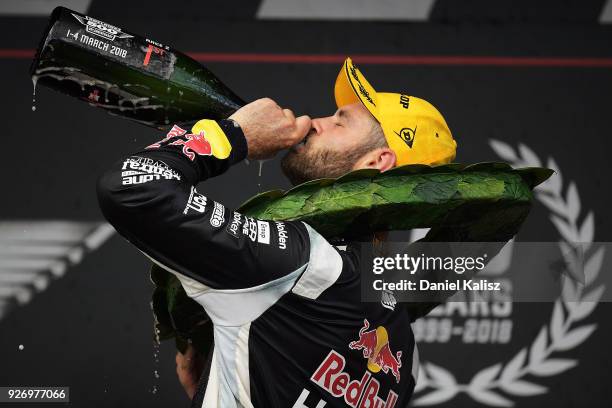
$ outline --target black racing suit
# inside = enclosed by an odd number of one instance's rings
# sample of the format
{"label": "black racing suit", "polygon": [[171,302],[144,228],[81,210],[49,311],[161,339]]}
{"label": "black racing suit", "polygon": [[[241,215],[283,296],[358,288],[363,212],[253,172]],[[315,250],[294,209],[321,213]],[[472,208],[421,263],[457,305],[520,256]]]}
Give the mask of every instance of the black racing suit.
{"label": "black racing suit", "polygon": [[393,302],[362,303],[358,249],[350,245],[344,250],[332,246],[310,226],[300,221],[274,222],[253,219],[237,213],[197,191],[195,185],[211,177],[218,176],[248,155],[246,141],[240,129],[230,121],[219,121],[219,125],[232,148],[228,156],[210,153],[206,132],[195,135],[175,126],[165,139],[121,160],[100,178],[98,186],[99,202],[104,215],[118,232],[153,261],[177,276],[188,295],[205,308],[214,325],[214,350],[202,407],[289,407],[309,408],[338,407],[405,407],[414,389],[418,358],[410,324],[414,319],[405,307],[395,306]]}

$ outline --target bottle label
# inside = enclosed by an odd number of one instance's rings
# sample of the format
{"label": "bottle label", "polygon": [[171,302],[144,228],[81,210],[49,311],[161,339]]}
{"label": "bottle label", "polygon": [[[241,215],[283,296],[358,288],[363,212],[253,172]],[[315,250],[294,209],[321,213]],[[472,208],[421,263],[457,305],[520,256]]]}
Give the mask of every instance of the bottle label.
{"label": "bottle label", "polygon": [[71,13],[81,24],[85,26],[86,32],[90,33],[97,36],[104,38],[108,40],[113,41],[117,38],[123,39],[128,38],[132,38],[135,36],[125,33],[123,33],[121,29],[117,27],[93,18],[88,16],[84,16],[73,13]]}
{"label": "bottle label", "polygon": [[176,57],[169,47],[155,41],[143,38],[124,32],[121,28],[90,17],[71,12],[70,17],[59,20],[53,30],[52,36],[63,42],[67,42],[72,45],[95,53],[106,59],[110,59],[118,63],[165,79],[169,79],[174,69]]}

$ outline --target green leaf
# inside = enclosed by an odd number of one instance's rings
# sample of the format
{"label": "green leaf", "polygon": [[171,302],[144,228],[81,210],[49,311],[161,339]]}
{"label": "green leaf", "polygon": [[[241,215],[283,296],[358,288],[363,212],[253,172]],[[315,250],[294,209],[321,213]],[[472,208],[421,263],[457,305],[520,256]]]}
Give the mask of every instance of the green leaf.
{"label": "green leaf", "polygon": [[414,192],[422,201],[430,203],[442,203],[452,198],[456,194],[458,183],[460,178],[455,174],[449,173],[442,173],[440,174],[433,173],[421,176],[420,175],[417,186],[414,188]]}
{"label": "green leaf", "polygon": [[283,197],[285,191],[279,190],[273,190],[271,191],[264,192],[252,197],[241,205],[242,211],[258,211],[258,209],[265,208],[273,202],[275,198]]}
{"label": "green leaf", "polygon": [[374,193],[381,198],[384,202],[393,203],[401,203],[416,199],[413,195],[413,189],[417,186],[417,182],[414,178],[401,176],[388,176],[379,178],[374,182],[381,187]]}
{"label": "green leaf", "polygon": [[522,177],[531,189],[544,182],[554,174],[554,170],[547,168],[531,167],[526,168],[522,168],[516,170],[518,174]]}
{"label": "green leaf", "polygon": [[478,173],[468,174],[463,176],[461,181],[459,181],[457,186],[462,198],[466,199],[489,198],[496,197],[501,198],[503,191],[504,193],[505,184],[503,180]]}

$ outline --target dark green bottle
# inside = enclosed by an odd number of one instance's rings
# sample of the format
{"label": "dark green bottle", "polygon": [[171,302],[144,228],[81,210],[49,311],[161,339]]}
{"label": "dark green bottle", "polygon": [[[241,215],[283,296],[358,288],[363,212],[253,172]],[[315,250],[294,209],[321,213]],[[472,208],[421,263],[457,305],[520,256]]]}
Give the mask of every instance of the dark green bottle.
{"label": "dark green bottle", "polygon": [[40,84],[78,98],[95,106],[153,127],[163,129],[175,123],[189,123],[203,118],[214,119],[226,118],[245,103],[206,68],[191,58],[163,44],[124,31],[117,27],[62,7],[57,7],[52,14],[30,70],[35,85]]}

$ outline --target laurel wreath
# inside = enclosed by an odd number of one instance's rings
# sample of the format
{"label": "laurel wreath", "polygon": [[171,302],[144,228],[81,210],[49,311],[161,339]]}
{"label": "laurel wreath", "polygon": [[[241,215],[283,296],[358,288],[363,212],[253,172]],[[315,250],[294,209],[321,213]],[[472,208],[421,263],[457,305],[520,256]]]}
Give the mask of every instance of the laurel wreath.
{"label": "laurel wreath", "polygon": [[[577,365],[577,360],[550,356],[555,352],[567,351],[583,343],[597,328],[597,324],[590,324],[572,327],[593,312],[605,289],[603,284],[590,289],[600,272],[604,255],[604,247],[597,248],[582,264],[581,252],[586,253],[591,247],[594,235],[594,216],[591,210],[579,224],[581,205],[576,184],[571,180],[564,197],[562,193],[563,182],[561,172],[553,159],[549,158],[546,165],[557,173],[535,190],[535,197],[551,211],[550,219],[561,236],[559,245],[571,275],[578,276],[584,274],[584,285],[564,276],[561,296],[555,302],[550,322],[542,327],[532,344],[522,349],[507,363],[499,363],[485,368],[475,374],[468,384],[459,384],[451,372],[430,362],[423,362],[415,389],[415,393],[430,387],[432,391],[414,400],[412,405],[419,406],[438,404],[451,399],[459,393],[465,393],[478,402],[499,407],[511,407],[515,402],[500,394],[499,389],[509,395],[521,397],[543,394],[548,391],[547,387],[522,379],[527,375],[543,377],[559,374]],[[491,140],[490,145],[499,156],[517,167],[541,167],[541,161],[533,151],[523,144],[519,144],[518,151],[502,141]],[[575,273],[580,266],[585,265],[582,273]]]}

